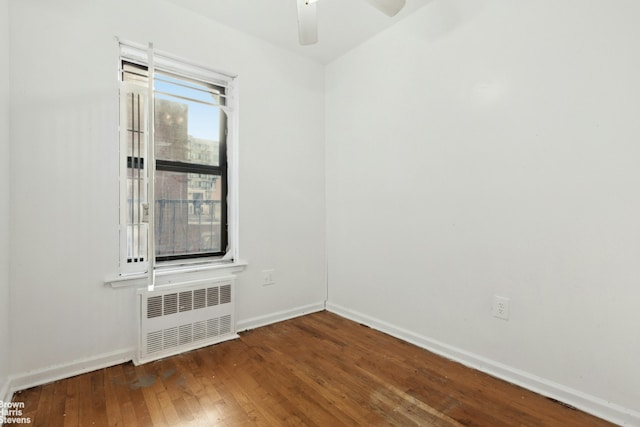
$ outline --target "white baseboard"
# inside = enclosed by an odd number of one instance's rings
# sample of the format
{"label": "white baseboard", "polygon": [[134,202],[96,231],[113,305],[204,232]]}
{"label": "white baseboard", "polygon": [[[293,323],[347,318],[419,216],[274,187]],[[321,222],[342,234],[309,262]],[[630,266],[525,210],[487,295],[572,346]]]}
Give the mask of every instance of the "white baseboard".
{"label": "white baseboard", "polygon": [[586,412],[619,425],[640,426],[640,412],[620,406],[602,399],[562,385],[483,357],[420,335],[369,316],[328,302],[325,308],[331,312],[365,325],[425,349],[439,355],[506,381],[567,404]]}
{"label": "white baseboard", "polygon": [[127,362],[132,360],[135,353],[135,349],[131,348],[103,354],[73,361],[68,363],[52,366],[18,374],[11,375],[9,379],[9,388],[11,395],[18,391],[45,384],[62,379],[93,371]]}
{"label": "white baseboard", "polygon": [[[22,373],[11,375],[6,383],[0,389],[0,397],[9,396],[4,400],[10,400],[12,395],[17,391],[45,384],[62,379],[134,360],[135,348],[130,348],[91,357]],[[266,315],[238,321],[236,327],[238,331],[248,330],[311,313],[325,310],[325,303],[323,301],[292,309],[273,313]]]}
{"label": "white baseboard", "polygon": [[281,311],[262,316],[255,317],[237,321],[236,328],[238,332],[240,332],[264,326],[308,314],[325,310],[325,301],[307,305],[288,310]]}
{"label": "white baseboard", "polygon": [[[331,312],[373,328],[470,367],[543,395],[557,400],[599,417],[620,425],[640,426],[640,412],[635,411],[582,392],[483,357],[417,334],[391,324],[335,304],[320,302],[296,308],[238,321],[236,326],[238,331],[253,329],[326,309]],[[0,399],[10,402],[14,392],[62,379],[131,361],[136,351],[132,348],[99,355],[88,358],[10,376],[4,384],[0,384]]]}

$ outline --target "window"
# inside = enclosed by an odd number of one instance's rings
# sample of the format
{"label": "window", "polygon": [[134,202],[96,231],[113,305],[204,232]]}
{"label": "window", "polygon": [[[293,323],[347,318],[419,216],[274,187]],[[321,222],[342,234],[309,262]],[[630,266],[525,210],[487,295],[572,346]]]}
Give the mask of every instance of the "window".
{"label": "window", "polygon": [[208,262],[234,258],[233,233],[229,218],[234,209],[230,195],[230,164],[228,160],[233,133],[233,78],[140,48],[121,44],[120,71],[120,100],[121,204],[120,209],[121,273],[142,273],[164,263]]}

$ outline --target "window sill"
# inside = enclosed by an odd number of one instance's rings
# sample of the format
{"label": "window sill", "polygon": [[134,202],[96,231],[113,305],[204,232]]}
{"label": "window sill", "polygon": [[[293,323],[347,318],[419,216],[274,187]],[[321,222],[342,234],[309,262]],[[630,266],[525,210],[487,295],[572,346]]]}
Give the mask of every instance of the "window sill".
{"label": "window sill", "polygon": [[[226,276],[242,272],[248,264],[244,261],[234,261],[232,262],[222,262],[213,264],[165,267],[156,270],[156,286],[170,285],[208,278],[214,278]],[[142,274],[134,274],[109,278],[105,279],[105,284],[114,288],[133,287],[142,287],[147,286],[148,277],[146,272]]]}

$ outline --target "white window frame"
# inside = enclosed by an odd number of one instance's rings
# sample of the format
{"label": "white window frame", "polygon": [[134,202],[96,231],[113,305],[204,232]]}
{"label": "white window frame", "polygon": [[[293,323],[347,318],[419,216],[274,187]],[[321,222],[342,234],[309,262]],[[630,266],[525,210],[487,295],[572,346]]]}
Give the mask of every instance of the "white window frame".
{"label": "white window frame", "polygon": [[[227,138],[226,142],[227,156],[227,252],[223,257],[197,258],[155,263],[155,255],[146,257],[150,262],[140,263],[133,268],[126,263],[127,248],[126,235],[127,220],[126,216],[127,198],[126,176],[127,172],[127,158],[126,141],[120,132],[120,258],[120,265],[117,277],[110,278],[104,281],[115,287],[133,285],[140,285],[143,280],[152,289],[155,284],[172,283],[176,281],[176,275],[189,273],[189,278],[194,278],[199,274],[232,268],[232,273],[241,270],[246,264],[239,259],[239,244],[238,139],[238,76],[213,70],[164,52],[155,50],[151,44],[147,47],[137,44],[118,40],[118,64],[129,61],[150,67],[149,74],[153,76],[153,70],[158,69],[175,74],[225,87],[226,93],[226,105],[221,107],[227,116]],[[121,71],[119,74],[120,87],[131,91],[133,86],[138,86],[134,89],[148,98],[154,89],[121,81]],[[148,234],[149,242],[146,248],[153,250],[154,234],[150,226]],[[153,197],[153,185],[149,185],[148,197]],[[153,173],[154,169],[148,162],[147,173]],[[153,117],[153,112],[147,112],[147,117]],[[123,119],[121,110],[120,123],[126,123]],[[153,212],[153,203],[149,203],[151,212]],[[144,104],[150,108],[152,101]]]}

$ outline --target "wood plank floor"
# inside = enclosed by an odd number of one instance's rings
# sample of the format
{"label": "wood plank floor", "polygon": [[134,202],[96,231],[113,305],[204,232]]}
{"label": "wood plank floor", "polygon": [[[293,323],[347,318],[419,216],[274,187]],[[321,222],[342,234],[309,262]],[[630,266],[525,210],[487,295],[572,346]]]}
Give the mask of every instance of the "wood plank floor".
{"label": "wood plank floor", "polygon": [[377,426],[384,425],[407,426],[607,426],[611,424],[533,393],[442,358],[409,344],[327,312],[320,312],[243,333],[239,339],[136,367],[129,363],[104,369],[19,392],[13,401],[26,403],[22,416],[31,418],[33,426],[287,426]]}

